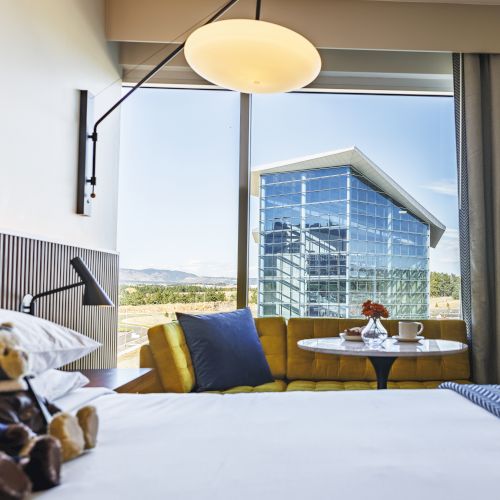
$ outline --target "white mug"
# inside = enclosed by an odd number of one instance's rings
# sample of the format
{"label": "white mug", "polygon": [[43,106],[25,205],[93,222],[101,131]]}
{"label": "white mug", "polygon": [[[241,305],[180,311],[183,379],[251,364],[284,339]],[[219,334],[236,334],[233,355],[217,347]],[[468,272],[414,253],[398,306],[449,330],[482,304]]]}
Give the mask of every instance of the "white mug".
{"label": "white mug", "polygon": [[415,338],[423,332],[424,328],[423,324],[419,322],[398,322],[398,332],[400,337],[404,338],[411,339]]}

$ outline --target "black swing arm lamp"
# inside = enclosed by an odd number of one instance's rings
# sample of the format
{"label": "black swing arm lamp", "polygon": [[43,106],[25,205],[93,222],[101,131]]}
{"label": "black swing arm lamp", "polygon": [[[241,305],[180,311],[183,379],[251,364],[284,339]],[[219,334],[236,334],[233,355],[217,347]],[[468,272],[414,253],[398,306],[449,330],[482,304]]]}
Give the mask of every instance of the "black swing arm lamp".
{"label": "black swing arm lamp", "polygon": [[83,261],[80,257],[74,257],[70,262],[80,279],[78,282],[63,286],[33,295],[29,294],[25,295],[21,304],[21,311],[33,315],[35,314],[35,304],[38,299],[59,293],[64,291],[83,286],[84,290],[82,300],[83,306],[114,306],[112,301]]}
{"label": "black swing arm lamp", "polygon": [[[78,171],[78,181],[77,214],[90,215],[90,199],[96,197],[95,188],[97,183],[96,172],[96,162],[98,135],[98,128],[103,121],[110,115],[126,100],[137,90],[160,70],[178,54],[184,49],[186,42],[184,41],[163,59],[123,96],[112,105],[94,124],[89,126],[89,120],[92,114],[89,110],[91,109],[89,92],[84,90],[80,91],[80,111],[79,134]],[[230,0],[206,21],[204,25],[210,24],[219,18],[235,4],[240,0]],[[92,144],[92,150],[90,167],[88,165],[88,146],[90,141]],[[257,0],[257,12],[260,13],[260,0]],[[89,178],[88,174],[89,169],[91,173]],[[88,130],[92,130],[91,134]]]}

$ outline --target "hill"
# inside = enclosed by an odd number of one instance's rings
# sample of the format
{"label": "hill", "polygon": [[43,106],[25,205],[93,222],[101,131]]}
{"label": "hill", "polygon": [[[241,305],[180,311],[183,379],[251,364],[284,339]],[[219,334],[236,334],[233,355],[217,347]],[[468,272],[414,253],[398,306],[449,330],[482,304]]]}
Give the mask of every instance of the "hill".
{"label": "hill", "polygon": [[236,285],[236,278],[226,277],[209,277],[199,276],[195,274],[176,270],[167,270],[150,268],[141,270],[135,269],[120,269],[120,280],[121,284],[161,284],[165,285],[178,284],[224,285]]}

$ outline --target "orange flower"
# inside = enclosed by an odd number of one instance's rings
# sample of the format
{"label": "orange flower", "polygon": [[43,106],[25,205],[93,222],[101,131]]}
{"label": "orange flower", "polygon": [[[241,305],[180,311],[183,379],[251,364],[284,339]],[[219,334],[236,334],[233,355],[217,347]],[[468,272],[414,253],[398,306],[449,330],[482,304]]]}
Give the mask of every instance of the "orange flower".
{"label": "orange flower", "polygon": [[381,304],[373,302],[370,300],[366,300],[362,305],[362,310],[361,312],[364,316],[372,318],[389,318],[389,312],[386,307]]}

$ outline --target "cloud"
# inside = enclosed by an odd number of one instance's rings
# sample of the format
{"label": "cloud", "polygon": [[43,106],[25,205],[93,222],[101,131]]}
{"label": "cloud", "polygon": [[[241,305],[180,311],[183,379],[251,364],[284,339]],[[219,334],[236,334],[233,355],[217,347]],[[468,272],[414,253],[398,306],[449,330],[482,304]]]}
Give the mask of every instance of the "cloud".
{"label": "cloud", "polygon": [[453,180],[438,180],[422,186],[424,188],[439,194],[450,196],[457,196],[457,183]]}

